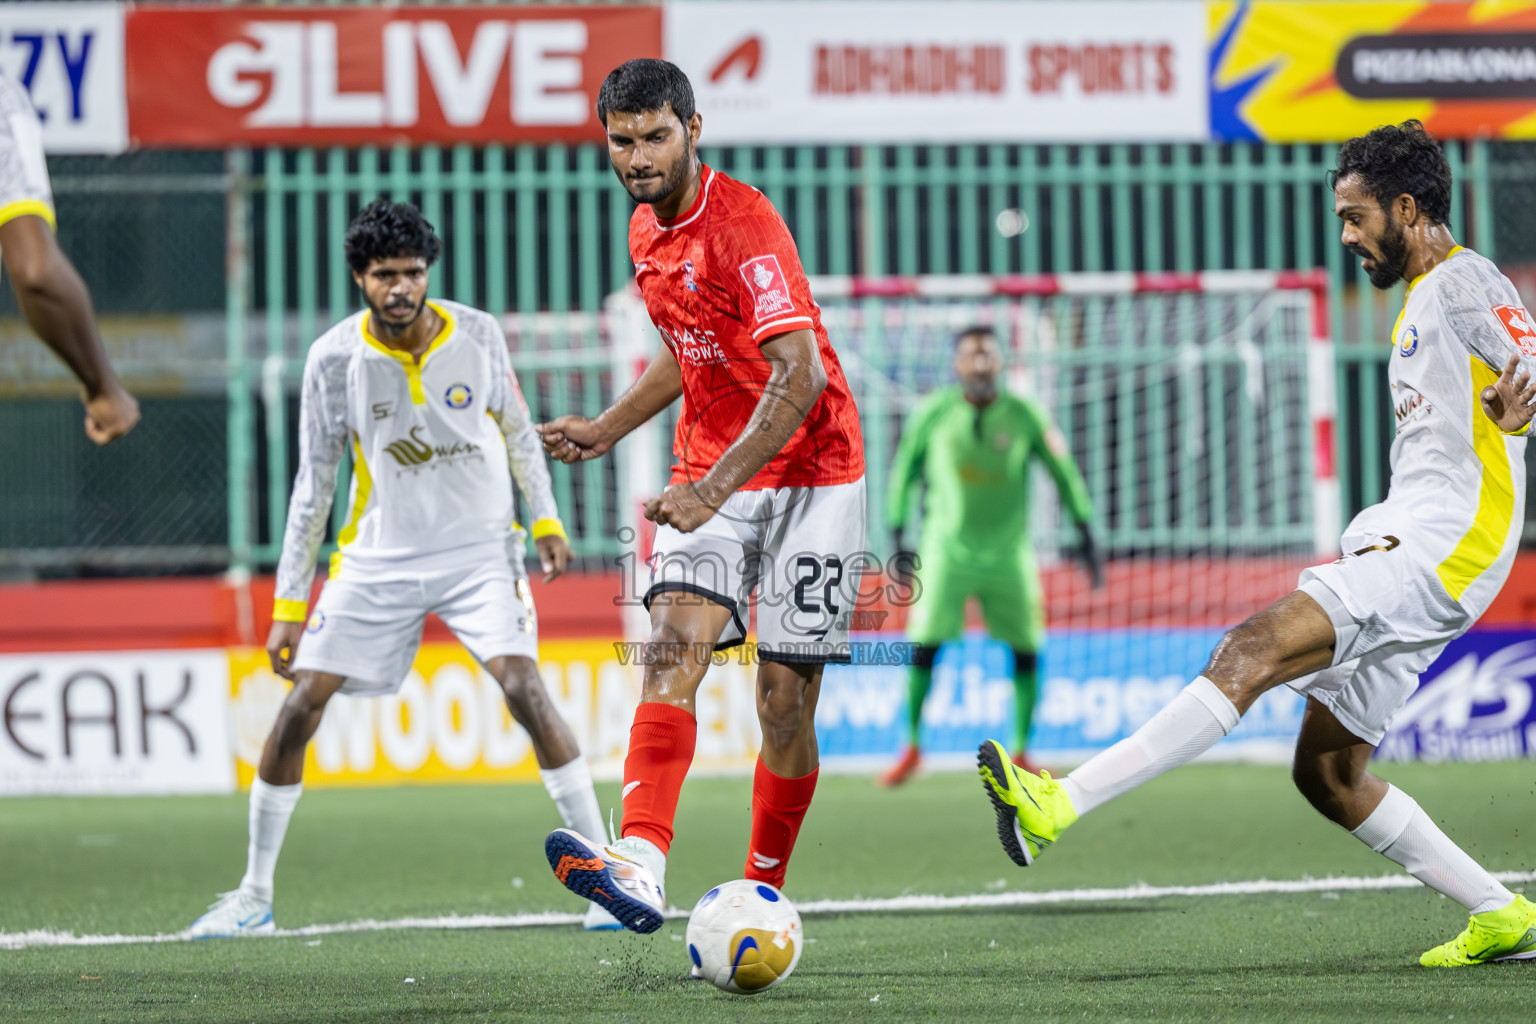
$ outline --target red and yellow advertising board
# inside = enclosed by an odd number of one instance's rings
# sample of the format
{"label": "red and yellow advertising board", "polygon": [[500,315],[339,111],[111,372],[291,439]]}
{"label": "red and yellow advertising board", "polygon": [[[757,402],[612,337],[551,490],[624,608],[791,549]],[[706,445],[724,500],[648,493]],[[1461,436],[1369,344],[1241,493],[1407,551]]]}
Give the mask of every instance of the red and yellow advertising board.
{"label": "red and yellow advertising board", "polygon": [[1241,3],[1224,0],[1209,5],[1211,67],[1210,110],[1212,136],[1218,139],[1287,142],[1343,141],[1378,126],[1417,117],[1440,138],[1536,138],[1536,3],[1526,2],[1261,2]]}
{"label": "red and yellow advertising board", "polygon": [[[304,780],[307,787],[484,782],[537,781],[538,768],[527,733],[512,721],[497,685],[460,645],[448,643],[424,643],[400,692],[389,697],[333,698],[307,754]],[[540,671],[552,699],[598,777],[618,778],[638,697],[641,670],[620,643],[594,640],[547,640],[540,644]],[[694,771],[750,772],[760,743],[754,699],[755,664],[721,654],[709,670],[695,702],[699,725]],[[237,647],[229,651],[230,709],[237,784],[248,789],[264,742],[290,685],[271,672],[265,650]]]}

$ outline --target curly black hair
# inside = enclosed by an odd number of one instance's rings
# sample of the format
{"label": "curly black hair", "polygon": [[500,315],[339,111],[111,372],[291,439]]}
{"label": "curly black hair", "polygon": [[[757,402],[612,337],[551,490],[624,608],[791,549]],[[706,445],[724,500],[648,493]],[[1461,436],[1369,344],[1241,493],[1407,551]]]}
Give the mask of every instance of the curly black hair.
{"label": "curly black hair", "polygon": [[414,205],[378,198],[364,207],[350,225],[345,236],[344,246],[347,262],[354,272],[362,275],[375,260],[418,256],[424,258],[429,266],[437,262],[442,246],[434,228]]}
{"label": "curly black hair", "polygon": [[599,120],[605,124],[608,112],[635,113],[660,110],[668,104],[682,123],[686,124],[695,112],[695,100],[690,81],[682,70],[670,62],[657,59],[640,58],[627,61],[609,73],[600,87],[596,107]]}
{"label": "curly black hair", "polygon": [[1452,178],[1449,164],[1441,145],[1416,118],[1397,125],[1380,126],[1343,144],[1337,154],[1338,167],[1328,173],[1329,189],[1336,189],[1338,180],[1348,175],[1356,175],[1367,192],[1385,209],[1400,195],[1407,194],[1413,197],[1421,211],[1435,224],[1449,226]]}

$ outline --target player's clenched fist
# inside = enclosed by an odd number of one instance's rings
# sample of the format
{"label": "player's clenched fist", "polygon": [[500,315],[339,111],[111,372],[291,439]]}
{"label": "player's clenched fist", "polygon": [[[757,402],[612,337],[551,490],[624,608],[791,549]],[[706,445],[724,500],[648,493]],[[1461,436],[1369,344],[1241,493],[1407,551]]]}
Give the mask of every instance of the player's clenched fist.
{"label": "player's clenched fist", "polygon": [[1498,381],[1483,390],[1481,400],[1486,415],[1506,434],[1519,433],[1527,427],[1536,413],[1536,385],[1528,371],[1520,370],[1520,357],[1511,354]]}
{"label": "player's clenched fist", "polygon": [[547,423],[536,424],[535,428],[542,438],[545,449],[551,458],[566,463],[574,463],[600,457],[611,448],[612,442],[603,438],[600,431],[592,420],[581,416],[568,415],[559,417]]}
{"label": "player's clenched fist", "polygon": [[644,516],[659,525],[668,525],[683,533],[691,533],[713,516],[716,511],[698,495],[691,482],[668,486],[659,497],[651,499],[644,504]]}
{"label": "player's clenched fist", "polygon": [[273,672],[284,679],[293,680],[294,676],[291,666],[305,622],[273,621],[266,646]]}

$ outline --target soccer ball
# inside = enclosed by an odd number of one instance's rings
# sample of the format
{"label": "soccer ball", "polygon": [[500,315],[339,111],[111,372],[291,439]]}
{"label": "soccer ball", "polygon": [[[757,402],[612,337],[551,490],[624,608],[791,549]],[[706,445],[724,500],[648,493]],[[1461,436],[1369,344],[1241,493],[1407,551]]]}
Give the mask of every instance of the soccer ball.
{"label": "soccer ball", "polygon": [[754,993],[769,990],[791,974],[799,960],[804,939],[800,915],[787,898],[771,884],[742,879],[717,885],[700,899],[690,915],[686,933],[687,950],[695,968],[716,987],[733,993]]}

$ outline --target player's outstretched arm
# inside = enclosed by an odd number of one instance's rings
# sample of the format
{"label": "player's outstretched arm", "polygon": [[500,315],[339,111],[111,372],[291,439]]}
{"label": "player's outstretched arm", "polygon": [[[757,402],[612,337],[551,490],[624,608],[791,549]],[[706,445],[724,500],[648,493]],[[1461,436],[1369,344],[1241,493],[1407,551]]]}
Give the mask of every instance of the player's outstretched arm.
{"label": "player's outstretched arm", "polygon": [[1514,353],[1508,359],[1498,380],[1481,392],[1481,403],[1485,413],[1505,434],[1524,434],[1529,430],[1532,419],[1536,412],[1536,385],[1530,372],[1521,368],[1520,356]]}
{"label": "player's outstretched arm", "polygon": [[34,331],[67,364],[83,386],[86,411],[85,432],[97,445],[104,445],[131,431],[141,418],[136,400],[119,382],[107,358],[99,336],[87,287],[59,246],[47,221],[36,215],[22,215],[0,225],[0,256],[11,279],[19,306]]}
{"label": "player's outstretched arm", "polygon": [[658,524],[670,525],[682,532],[689,532],[706,522],[731,494],[741,487],[787,444],[825,388],[827,380],[815,335],[809,330],[798,330],[774,337],[760,346],[771,366],[770,375],[748,423],[707,474],[698,481],[670,486],[659,497],[646,503],[645,516]]}
{"label": "player's outstretched arm", "polygon": [[539,437],[532,422],[530,413],[505,348],[498,337],[492,344],[492,356],[497,360],[499,385],[493,392],[490,410],[502,432],[507,450],[511,475],[528,503],[532,521],[532,532],[545,583],[550,583],[565,572],[574,557],[553,494],[551,478]]}
{"label": "player's outstretched arm", "polygon": [[535,426],[550,457],[565,463],[575,463],[599,457],[630,432],[649,420],[682,395],[681,371],[670,349],[664,346],[638,380],[597,417],[591,419],[574,415],[562,416]]}

